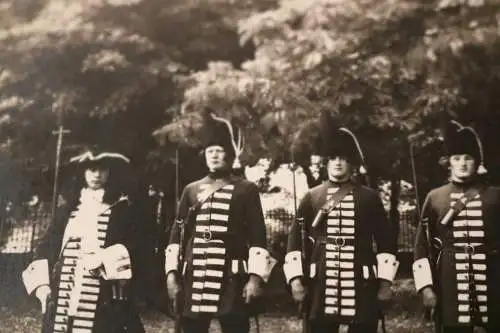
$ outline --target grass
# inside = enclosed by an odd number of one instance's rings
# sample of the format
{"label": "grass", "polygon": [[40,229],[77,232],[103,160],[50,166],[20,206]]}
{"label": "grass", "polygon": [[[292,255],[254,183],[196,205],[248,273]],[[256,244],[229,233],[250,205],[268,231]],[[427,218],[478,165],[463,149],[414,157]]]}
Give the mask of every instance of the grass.
{"label": "grass", "polygon": [[[432,328],[429,322],[423,316],[419,300],[414,290],[413,280],[409,279],[400,279],[395,282],[393,288],[395,293],[394,304],[387,315],[386,324],[388,332],[395,333],[425,333],[432,332]],[[37,307],[32,303],[24,303],[16,308],[4,306],[0,309],[0,333],[36,333],[40,332],[41,316]],[[301,332],[301,324],[299,319],[290,311],[282,311],[282,313],[270,313],[259,317],[260,329],[261,333],[297,333]],[[148,333],[173,333],[173,322],[166,316],[156,311],[149,309],[144,309],[141,315]],[[210,333],[220,332],[219,324],[215,320],[211,326]],[[252,325],[251,332],[256,332],[255,323],[252,319]],[[345,326],[341,332],[346,332]]]}

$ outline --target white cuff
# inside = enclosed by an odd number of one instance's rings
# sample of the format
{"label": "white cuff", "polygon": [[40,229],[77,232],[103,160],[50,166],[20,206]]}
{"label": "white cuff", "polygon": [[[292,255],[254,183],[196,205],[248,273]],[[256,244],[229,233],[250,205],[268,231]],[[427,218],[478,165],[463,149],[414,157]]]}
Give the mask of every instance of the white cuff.
{"label": "white cuff", "polygon": [[130,255],[126,247],[122,244],[115,244],[109,247],[108,247],[102,251],[102,260],[104,269],[102,273],[102,277],[106,280],[124,280],[131,279],[132,275]]}
{"label": "white cuff", "polygon": [[25,287],[28,294],[30,294],[36,289],[40,286],[45,285],[50,285],[49,275],[48,260],[46,259],[39,259],[41,260],[36,260],[29,264],[29,265],[22,273],[22,279]]}
{"label": "white cuff", "polygon": [[415,261],[412,266],[415,285],[417,292],[423,288],[427,286],[433,286],[432,274],[430,264],[428,258],[422,258]]}
{"label": "white cuff", "polygon": [[179,254],[180,248],[179,244],[174,243],[167,246],[165,250],[165,273],[167,276],[169,272],[178,270],[179,260]]}
{"label": "white cuff", "polygon": [[379,279],[383,279],[393,283],[398,267],[399,267],[399,263],[396,259],[395,255],[388,253],[380,253],[376,255],[377,261],[377,276]]}
{"label": "white cuff", "polygon": [[288,285],[292,279],[296,277],[300,277],[303,276],[303,271],[301,255],[301,251],[292,251],[287,253],[285,257],[285,262],[283,266],[284,273],[286,281]]}
{"label": "white cuff", "polygon": [[272,257],[267,249],[259,247],[252,247],[249,249],[248,262],[248,273],[257,275],[267,282],[270,276],[272,270],[277,261],[277,260]]}

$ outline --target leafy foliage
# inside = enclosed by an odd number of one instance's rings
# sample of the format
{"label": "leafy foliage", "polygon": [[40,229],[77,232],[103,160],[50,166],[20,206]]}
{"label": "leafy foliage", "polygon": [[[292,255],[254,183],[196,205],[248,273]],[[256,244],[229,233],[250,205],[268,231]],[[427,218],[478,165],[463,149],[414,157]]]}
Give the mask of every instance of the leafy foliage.
{"label": "leafy foliage", "polygon": [[185,74],[191,69],[205,68],[207,59],[222,59],[238,64],[251,50],[251,46],[243,48],[239,47],[235,24],[237,19],[255,8],[265,8],[276,2],[271,0],[249,1],[213,0],[204,2],[179,0],[166,2],[151,0],[75,1],[57,0],[19,1],[3,0],[0,4],[0,44],[2,48],[0,72],[0,148],[4,170],[19,169],[26,170],[38,177],[40,169],[48,170],[54,167],[56,137],[52,132],[56,129],[61,115],[65,127],[72,132],[64,137],[63,161],[81,145],[99,142],[128,154],[136,164],[135,173],[141,177],[160,168],[171,167],[172,149],[159,147],[151,134],[161,121],[168,121],[179,107]]}
{"label": "leafy foliage", "polygon": [[[226,63],[214,63],[205,70],[193,73],[184,96],[183,113],[157,134],[166,134],[170,139],[185,142],[186,133],[193,134],[200,125],[199,121],[188,131],[185,126],[207,106],[247,127],[247,132],[251,137],[248,155],[267,154],[277,158],[290,151],[291,143],[299,150],[295,154],[303,157],[300,150],[313,148],[317,129],[316,120],[321,110],[329,110],[341,125],[349,127],[358,133],[377,174],[387,177],[394,164],[408,156],[408,139],[426,151],[434,151],[434,143],[441,136],[437,129],[445,119],[456,117],[480,127],[491,122],[491,114],[497,110],[495,98],[490,89],[498,79],[498,62],[499,42],[498,19],[499,1],[420,1],[402,0],[389,2],[377,0],[347,1],[336,0],[284,0],[278,8],[255,14],[239,22],[240,41],[244,44],[251,41],[256,47],[254,58],[246,61],[238,68]],[[479,104],[479,111],[473,112],[470,108]],[[176,124],[183,124],[180,131]]]}

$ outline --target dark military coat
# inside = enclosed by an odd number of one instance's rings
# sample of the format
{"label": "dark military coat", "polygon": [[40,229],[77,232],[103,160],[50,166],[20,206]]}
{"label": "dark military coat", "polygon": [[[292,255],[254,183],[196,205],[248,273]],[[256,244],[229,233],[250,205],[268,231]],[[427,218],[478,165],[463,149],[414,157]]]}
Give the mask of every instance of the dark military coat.
{"label": "dark military coat", "polygon": [[[108,197],[105,193],[104,202],[112,206],[109,210],[100,215],[98,224],[99,240],[104,248],[117,244],[124,244],[130,256],[132,273],[132,281],[127,281],[119,293],[127,300],[117,300],[117,295],[113,295],[118,282],[99,278],[93,278],[85,277],[77,315],[72,318],[73,326],[79,332],[98,333],[145,332],[137,312],[132,305],[131,284],[137,274],[138,264],[141,260],[141,227],[139,221],[134,218],[129,201],[125,200],[117,203],[118,196]],[[68,297],[74,285],[76,261],[71,252],[80,248],[79,239],[71,239],[62,245],[64,233],[69,220],[75,215],[79,202],[79,196],[66,205],[58,209],[56,216],[44,237],[34,251],[34,260],[47,259],[49,264],[51,294],[48,300],[47,310],[44,316],[42,333],[71,332],[68,328],[69,319],[68,314],[69,301]]]}
{"label": "dark military coat", "polygon": [[[500,288],[498,282],[500,278],[500,257],[498,253],[500,246],[500,188],[475,183],[468,185],[450,183],[429,192],[422,212],[424,221],[428,221],[430,238],[433,245],[430,249],[422,222],[419,226],[415,251],[414,275],[417,287],[421,289],[427,285],[433,284],[438,294],[442,324],[446,326],[468,326],[475,325],[500,327]],[[445,225],[440,223],[451,207],[471,187],[479,188],[479,194],[469,200],[462,211]],[[430,277],[431,271],[425,268],[428,261],[433,269],[434,276]]]}
{"label": "dark military coat", "polygon": [[[183,260],[179,265],[183,288],[184,302],[183,316],[192,317],[207,315],[212,316],[235,315],[248,315],[250,308],[243,302],[242,291],[252,267],[248,266],[250,249],[257,249],[253,254],[269,256],[266,247],[266,231],[258,189],[256,185],[240,177],[231,176],[222,181],[227,184],[214,193],[200,205],[196,205],[199,201],[199,194],[219,180],[207,176],[198,181],[188,184],[183,191],[179,207],[179,216],[184,222],[184,240],[181,251]],[[168,253],[172,247],[180,243],[180,225],[174,222],[166,255],[166,272],[178,269],[172,266],[177,257],[169,257]]]}
{"label": "dark military coat", "polygon": [[[378,319],[377,294],[379,283],[377,268],[377,253],[382,253],[391,259],[390,266],[394,265],[396,246],[396,238],[392,227],[389,223],[380,198],[374,190],[360,185],[354,185],[353,190],[346,195],[335,209],[323,219],[314,231],[311,226],[316,214],[336,187],[328,180],[308,191],[300,203],[298,215],[304,219],[306,237],[314,244],[307,249],[306,263],[299,256],[302,251],[302,228],[296,220],[289,236],[287,253],[284,270],[289,283],[294,277],[301,277],[308,283],[307,308],[310,319],[325,317],[340,323],[367,322]],[[296,270],[294,262],[301,262],[303,267],[302,272]],[[292,268],[287,274],[287,265]],[[301,273],[308,275],[305,280]],[[378,251],[373,248],[375,244]]]}

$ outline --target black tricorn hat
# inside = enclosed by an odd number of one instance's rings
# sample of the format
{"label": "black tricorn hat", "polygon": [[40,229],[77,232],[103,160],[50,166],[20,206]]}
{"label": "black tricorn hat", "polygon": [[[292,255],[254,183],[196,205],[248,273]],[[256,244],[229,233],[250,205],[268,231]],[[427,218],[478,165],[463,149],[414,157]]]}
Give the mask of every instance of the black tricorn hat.
{"label": "black tricorn hat", "polygon": [[337,127],[334,123],[329,113],[323,112],[320,118],[320,154],[324,157],[341,156],[346,158],[351,163],[359,167],[359,172],[365,174],[366,172],[364,156],[359,143],[354,133],[346,127]]}
{"label": "black tricorn hat", "polygon": [[237,169],[241,168],[240,156],[244,148],[244,138],[241,129],[233,125],[229,120],[215,115],[215,113],[210,110],[204,112],[204,124],[202,134],[202,145],[205,150],[208,146],[213,146],[215,145],[223,147],[230,160],[232,160],[232,165],[233,169]]}
{"label": "black tricorn hat", "polygon": [[93,146],[85,147],[82,152],[75,156],[69,159],[71,164],[76,165],[80,168],[98,167],[101,166],[105,167],[112,168],[128,165],[130,163],[130,159],[124,155],[115,151],[106,149],[95,145]]}
{"label": "black tricorn hat", "polygon": [[445,151],[448,156],[460,154],[467,154],[473,157],[479,164],[477,170],[477,174],[485,174],[487,171],[484,165],[484,157],[482,143],[477,132],[472,127],[463,125],[456,121],[453,120],[447,124],[444,140]]}

